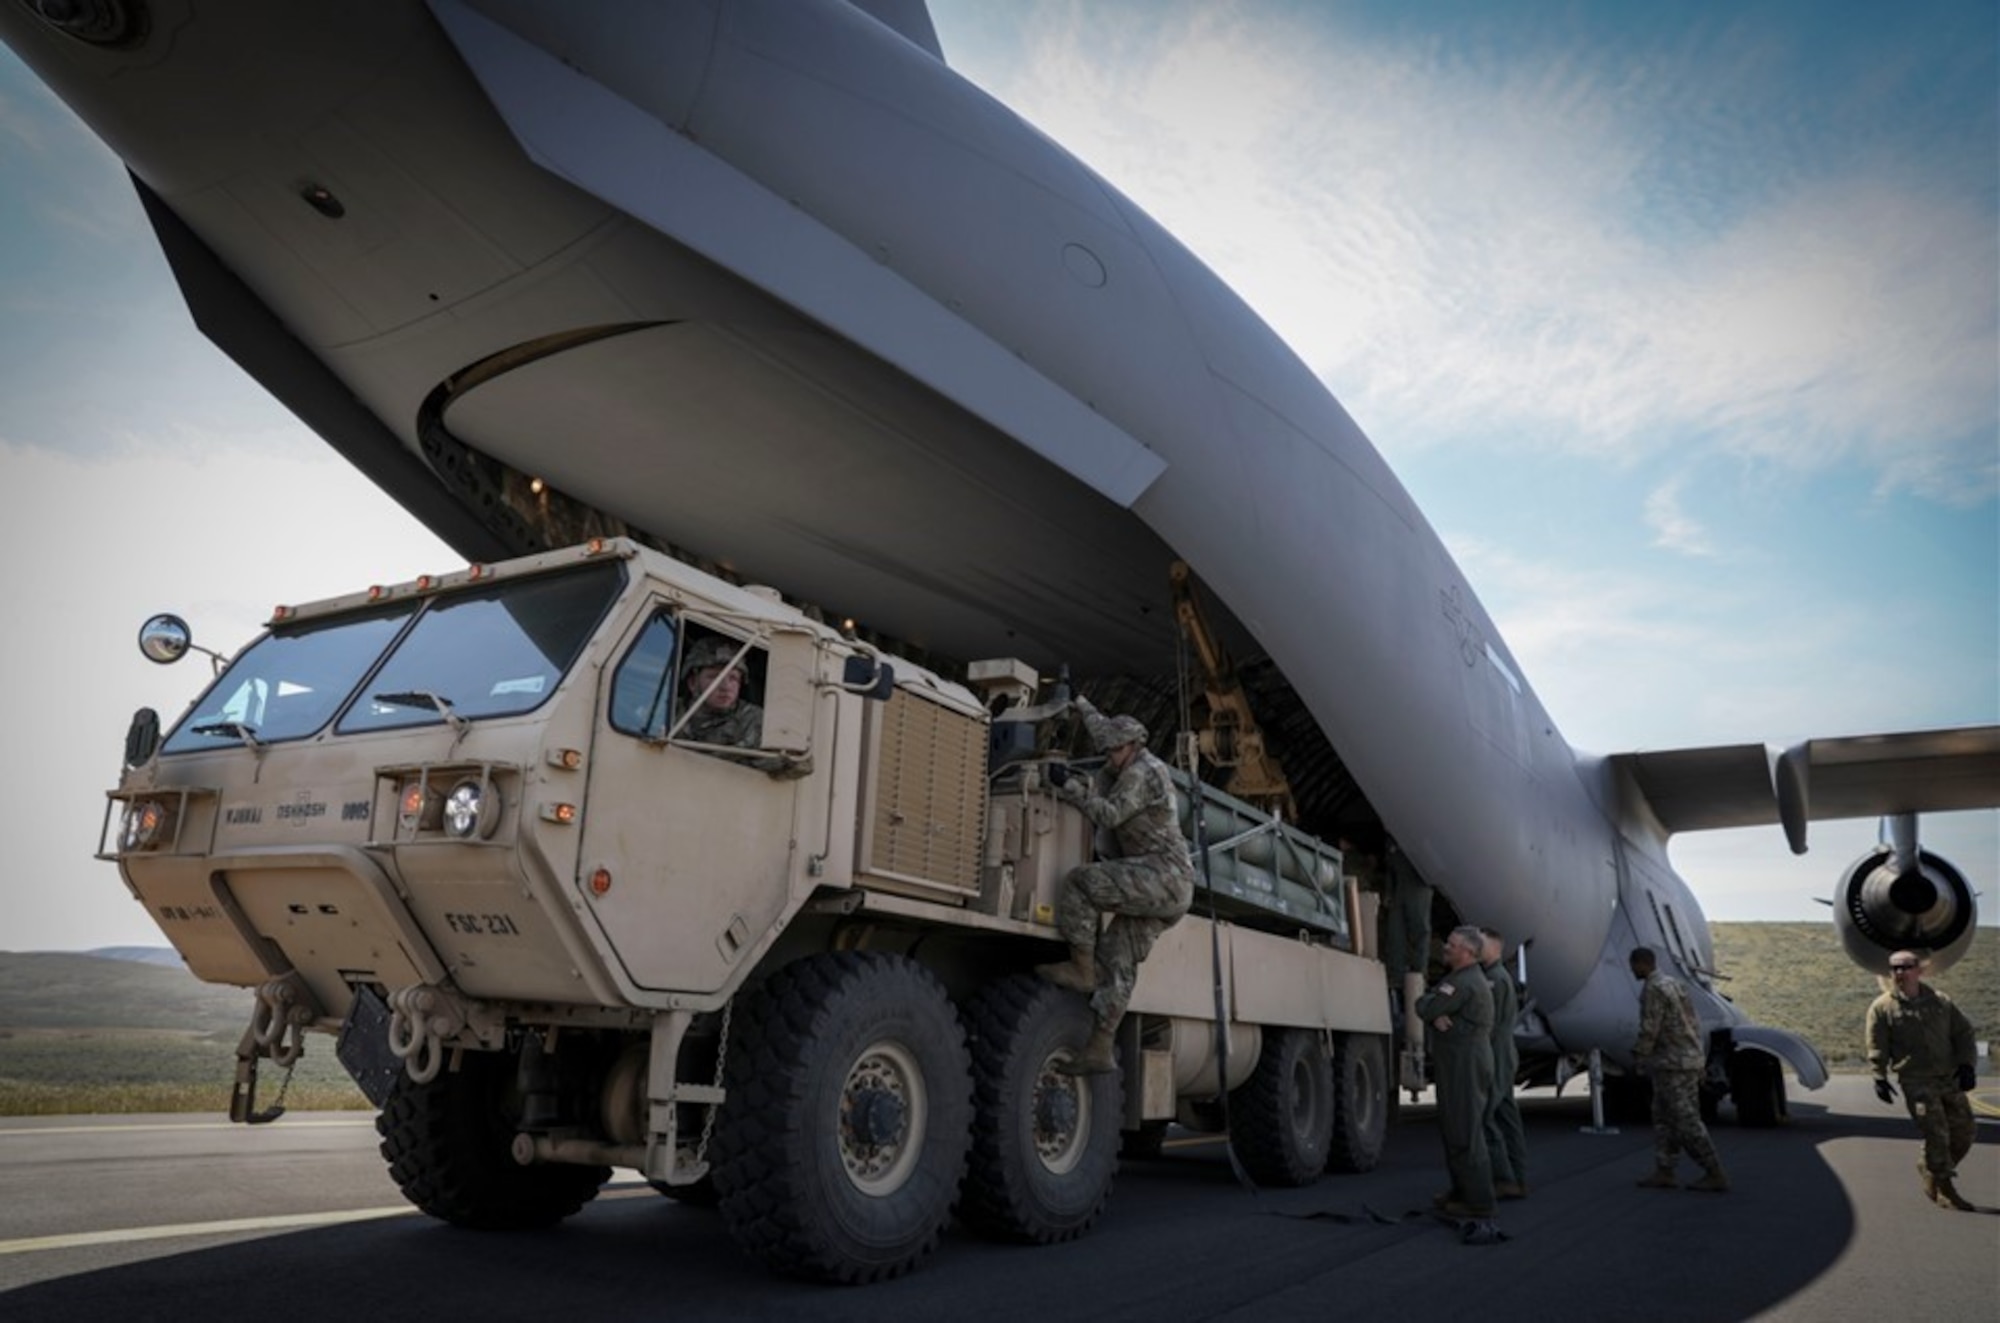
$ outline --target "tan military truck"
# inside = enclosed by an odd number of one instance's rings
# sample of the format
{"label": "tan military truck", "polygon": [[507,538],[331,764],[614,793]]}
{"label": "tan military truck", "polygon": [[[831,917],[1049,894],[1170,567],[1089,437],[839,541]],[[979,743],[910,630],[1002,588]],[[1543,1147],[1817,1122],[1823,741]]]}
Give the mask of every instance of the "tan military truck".
{"label": "tan military truck", "polygon": [[[1065,705],[1036,702],[1037,677],[1015,661],[971,664],[968,687],[877,652],[759,590],[739,588],[627,541],[605,541],[280,610],[163,736],[150,711],[136,717],[100,845],[199,978],[256,990],[231,1114],[258,1121],[257,1066],[296,1061],[309,1032],[337,1035],[336,1053],[374,1103],[390,1173],[417,1207],[460,1226],[515,1229],[556,1223],[590,1200],[614,1167],[633,1167],[665,1194],[716,1202],[738,1244],[780,1272],[857,1282],[904,1272],[931,1249],[951,1216],[1005,1237],[1053,1243],[1082,1233],[1106,1204],[1121,1146],[1154,1140],[1169,1121],[1229,1128],[1246,1167],[1262,1182],[1296,1184],[1375,1161],[1387,1120],[1389,1015],[1381,966],[1353,949],[1359,924],[1334,851],[1207,788],[1199,795],[1211,886],[1147,959],[1120,1035],[1121,1074],[1074,1078],[1055,1070],[1090,1033],[1086,1003],[1029,972],[1056,954],[1051,908],[1059,879],[1094,848],[1087,820],[1047,789],[1044,726]],[[717,689],[683,657],[716,657],[721,639],[761,714],[746,745],[691,742],[689,720]],[[169,660],[192,647],[185,624],[160,616],[141,633],[147,655]]]}

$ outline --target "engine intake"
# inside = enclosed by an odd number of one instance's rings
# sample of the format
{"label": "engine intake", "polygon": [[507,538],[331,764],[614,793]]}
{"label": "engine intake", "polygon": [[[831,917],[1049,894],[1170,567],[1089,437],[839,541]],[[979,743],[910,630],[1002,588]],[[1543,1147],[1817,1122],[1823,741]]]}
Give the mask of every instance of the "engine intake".
{"label": "engine intake", "polygon": [[1859,859],[1844,873],[1833,906],[1836,927],[1849,957],[1864,969],[1886,976],[1888,955],[1903,948],[1928,952],[1933,972],[1949,967],[1969,948],[1975,933],[1976,905],[1974,894],[1962,872],[1943,858],[1925,849],[1915,853],[1915,866],[1898,866],[1897,852],[1886,842]]}

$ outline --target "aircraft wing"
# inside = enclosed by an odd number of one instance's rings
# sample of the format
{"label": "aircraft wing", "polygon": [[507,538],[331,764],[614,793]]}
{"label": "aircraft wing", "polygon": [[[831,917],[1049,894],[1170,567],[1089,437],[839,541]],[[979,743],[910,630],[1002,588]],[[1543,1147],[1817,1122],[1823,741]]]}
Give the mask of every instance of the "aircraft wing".
{"label": "aircraft wing", "polygon": [[1808,821],[2000,807],[2000,725],[1808,740],[1778,752],[1757,744],[1625,753],[1609,760],[1629,776],[1668,833],[1782,823],[1794,854],[1805,852]]}

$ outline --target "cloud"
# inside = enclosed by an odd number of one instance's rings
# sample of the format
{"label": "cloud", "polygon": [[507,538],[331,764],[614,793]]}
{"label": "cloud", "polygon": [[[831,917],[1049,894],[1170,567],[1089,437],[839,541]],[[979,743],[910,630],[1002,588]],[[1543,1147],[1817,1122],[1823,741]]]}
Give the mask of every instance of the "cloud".
{"label": "cloud", "polygon": [[1960,136],[1948,104],[1926,119],[1909,111],[1952,54],[1906,44],[1868,51],[1866,78],[1829,93],[1790,44],[1741,20],[1625,48],[1557,34],[1499,56],[1499,29],[1417,39],[1367,30],[1352,17],[1235,4],[1163,11],[1043,9],[1022,66],[1007,66],[999,94],[1134,196],[1258,309],[1387,447],[1523,448],[1625,463],[1672,449],[1725,455],[1802,474],[1860,464],[1879,487],[1961,505],[1993,500],[2000,483],[1994,445],[2000,385],[2000,289],[1990,143]]}
{"label": "cloud", "polygon": [[1675,478],[1649,492],[1645,502],[1645,520],[1654,532],[1654,545],[1690,556],[1712,558],[1718,554],[1705,527],[1684,512],[1680,502],[1682,479]]}

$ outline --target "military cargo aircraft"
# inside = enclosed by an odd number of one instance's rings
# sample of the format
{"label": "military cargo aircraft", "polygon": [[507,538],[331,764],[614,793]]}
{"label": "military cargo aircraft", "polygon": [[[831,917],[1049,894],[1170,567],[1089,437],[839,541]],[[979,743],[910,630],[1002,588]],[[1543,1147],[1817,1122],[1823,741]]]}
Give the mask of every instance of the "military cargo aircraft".
{"label": "military cargo aircraft", "polygon": [[1826,1073],[1811,1044],[1748,1018],[1719,993],[1703,910],[1665,853],[1676,831],[1780,822],[1800,850],[1812,819],[1885,815],[1887,839],[1840,877],[1833,915],[1857,964],[1880,970],[1890,949],[1921,945],[1949,964],[1973,940],[1976,894],[1960,869],[1917,845],[1918,814],[2000,803],[2000,727],[1819,739],[1776,754],[1761,744],[1596,756],[1569,746],[1457,565],[1381,456],[1314,374],[1232,291],[1131,200],[947,65],[922,0],[669,0],[551,5],[519,0],[392,0],[361,6],[272,5],[259,0],[3,0],[0,36],[121,157],[200,329],[347,459],[470,560],[521,554],[608,532],[629,535],[825,612],[944,669],[978,658],[1016,657],[1170,736],[1189,672],[1212,768],[1325,837],[1397,841],[1454,916],[1517,937],[1532,1012],[1522,1030],[1531,1075],[1554,1079],[1596,1050],[1620,1064],[1637,1026],[1627,951],[1648,944],[1691,982],[1746,1120],[1783,1111],[1781,1060],[1810,1088]]}

